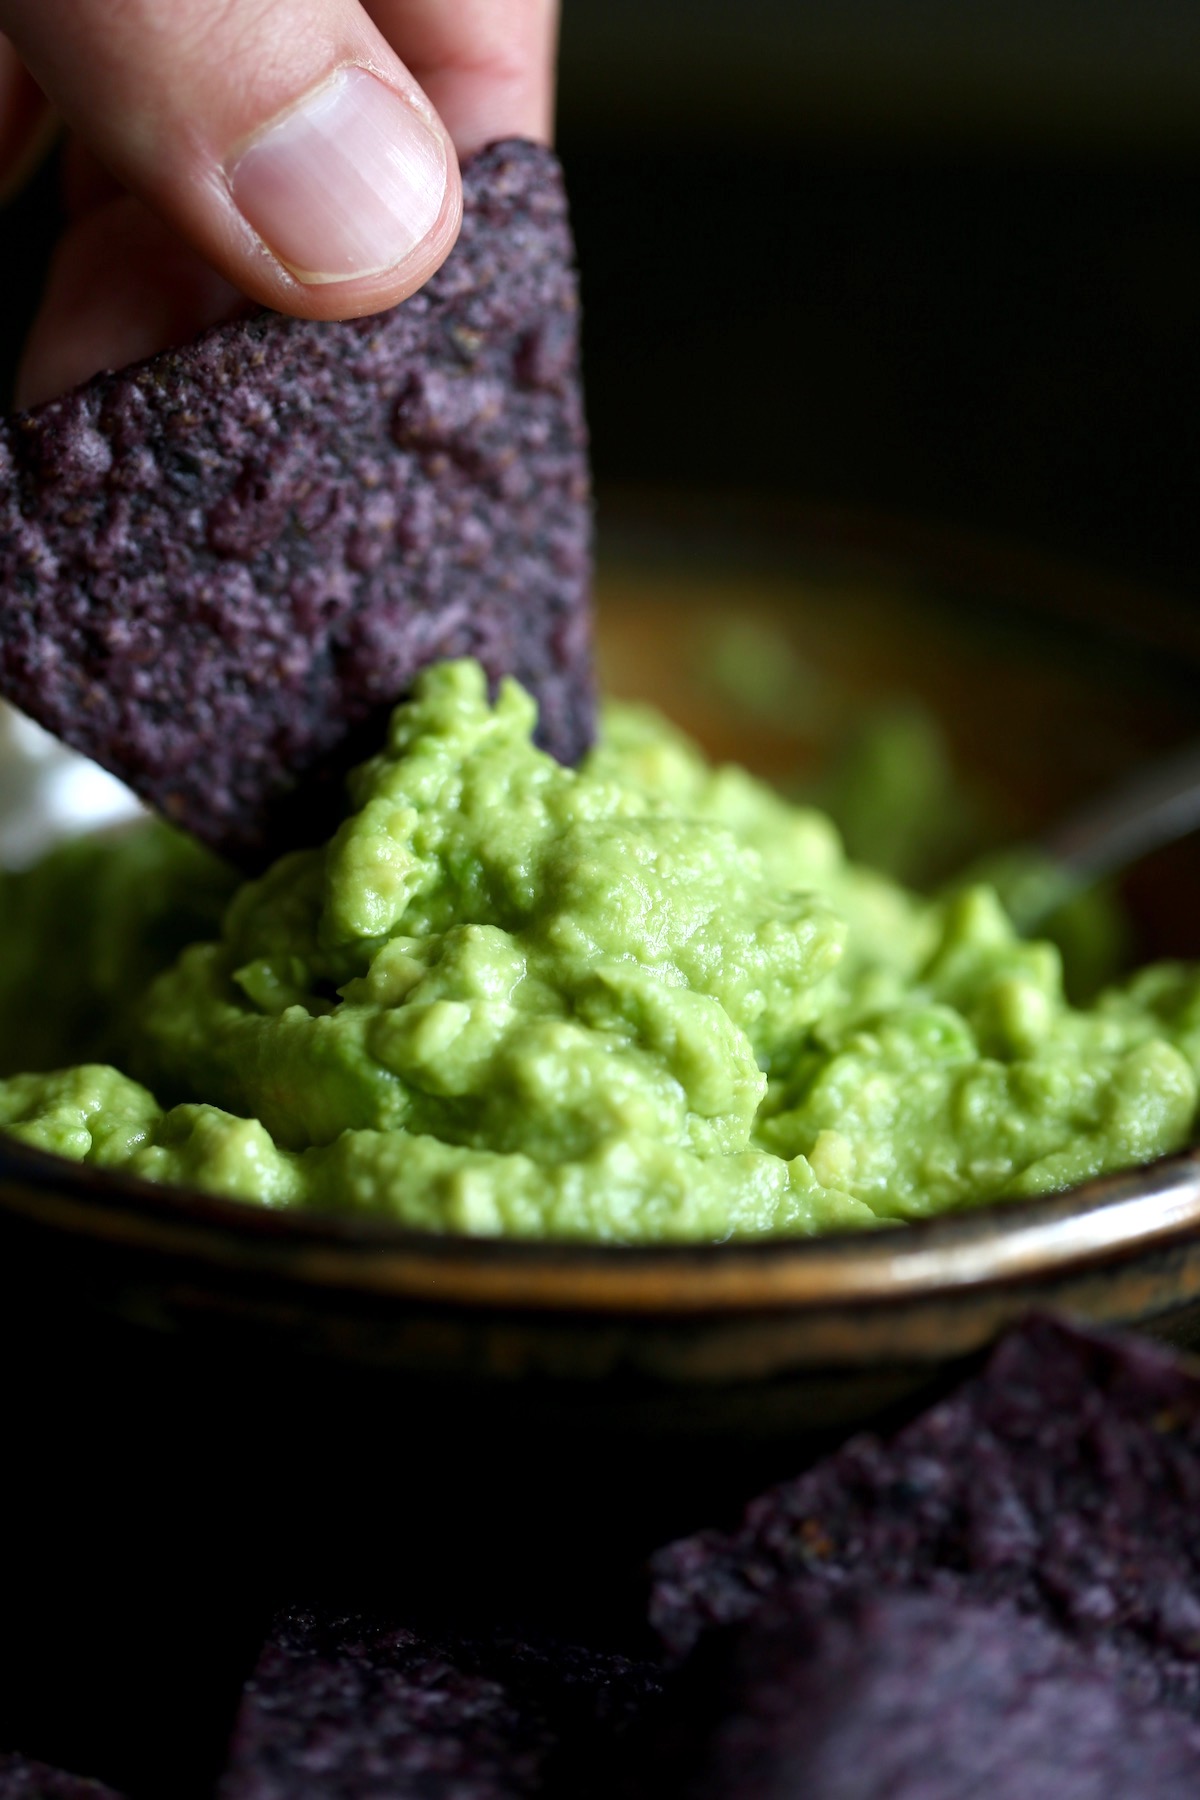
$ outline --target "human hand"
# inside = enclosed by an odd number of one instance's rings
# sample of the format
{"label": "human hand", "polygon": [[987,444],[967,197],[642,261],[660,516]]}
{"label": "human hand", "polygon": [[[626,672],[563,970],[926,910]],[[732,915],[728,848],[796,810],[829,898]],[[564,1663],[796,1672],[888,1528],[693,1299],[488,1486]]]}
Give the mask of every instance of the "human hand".
{"label": "human hand", "polygon": [[285,313],[325,320],[388,309],[420,287],[443,261],[458,235],[462,202],[456,155],[508,134],[549,140],[552,117],[557,0],[0,0],[0,187],[17,172],[52,103],[72,131],[63,157],[67,222],[17,377],[17,404],[31,406],[109,366],[122,366],[186,338],[254,300]]}

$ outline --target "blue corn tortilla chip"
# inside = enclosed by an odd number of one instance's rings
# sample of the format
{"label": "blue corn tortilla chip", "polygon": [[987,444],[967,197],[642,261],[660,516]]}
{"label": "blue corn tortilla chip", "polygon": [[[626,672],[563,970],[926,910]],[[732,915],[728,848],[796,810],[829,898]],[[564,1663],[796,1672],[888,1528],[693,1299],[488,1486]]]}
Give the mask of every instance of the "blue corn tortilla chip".
{"label": "blue corn tortilla chip", "polygon": [[1039,1619],[937,1593],[867,1595],[811,1582],[783,1589],[742,1624],[710,1631],[687,1661],[623,1791],[642,1800],[960,1800],[975,1794],[993,1800],[1187,1800],[1200,1792],[1200,1724],[1169,1710],[1139,1704],[1077,1646]]}
{"label": "blue corn tortilla chip", "polygon": [[402,1625],[356,1615],[293,1609],[279,1615],[244,1692],[219,1800],[358,1800],[375,1793],[391,1800],[522,1800],[525,1795],[581,1792],[582,1775],[657,1689],[656,1670],[615,1655],[567,1646],[533,1644],[501,1635],[479,1638],[428,1635]]}
{"label": "blue corn tortilla chip", "polygon": [[1087,1652],[1138,1700],[1200,1715],[1200,1382],[1161,1346],[1035,1317],[1004,1339],[982,1372],[889,1439],[862,1434],[806,1473],[755,1499],[734,1531],[706,1531],[666,1547],[654,1557],[651,1618],[670,1654],[681,1656],[710,1628],[747,1618],[780,1586],[804,1579],[821,1585],[928,1591],[980,1605],[1002,1604],[1044,1622]]}
{"label": "blue corn tortilla chip", "polygon": [[245,867],[324,834],[337,813],[342,772],[379,743],[384,715],[429,661],[474,654],[493,678],[514,673],[538,698],[540,742],[565,762],[578,758],[592,734],[589,613],[590,508],[572,248],[560,168],[548,149],[515,139],[490,146],[465,163],[463,234],[447,262],[420,292],[388,314],[330,325],[261,313],[0,423],[0,692],[62,739],[122,777],[156,810]]}
{"label": "blue corn tortilla chip", "polygon": [[116,1792],[96,1781],[75,1776],[16,1754],[0,1755],[0,1800],[122,1800]]}

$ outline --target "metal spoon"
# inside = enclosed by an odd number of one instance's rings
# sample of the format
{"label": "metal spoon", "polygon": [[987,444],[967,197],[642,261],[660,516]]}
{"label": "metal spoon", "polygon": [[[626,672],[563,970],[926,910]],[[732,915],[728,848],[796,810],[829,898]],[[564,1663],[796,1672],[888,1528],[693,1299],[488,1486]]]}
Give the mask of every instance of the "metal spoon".
{"label": "metal spoon", "polygon": [[1014,871],[1004,896],[1010,914],[1023,933],[1037,928],[1064,902],[1103,879],[1129,867],[1148,854],[1200,828],[1200,745],[1193,743],[1150,762],[1048,828],[1018,852],[1006,853]]}

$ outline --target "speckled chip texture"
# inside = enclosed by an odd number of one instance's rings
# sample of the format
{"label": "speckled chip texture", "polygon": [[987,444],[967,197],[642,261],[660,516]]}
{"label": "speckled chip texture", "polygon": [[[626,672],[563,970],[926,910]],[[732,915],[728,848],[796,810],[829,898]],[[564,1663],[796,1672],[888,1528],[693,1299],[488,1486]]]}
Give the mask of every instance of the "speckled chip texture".
{"label": "speckled chip texture", "polygon": [[346,765],[377,746],[386,713],[422,666],[441,657],[476,655],[493,678],[513,672],[540,702],[540,742],[565,762],[581,754],[593,729],[589,652],[590,513],[572,248],[560,168],[549,150],[517,139],[487,147],[463,166],[465,217],[457,248],[421,292],[388,314],[333,325],[266,314],[215,328],[187,347],[95,379],[60,399],[0,424],[0,689],[56,735],[126,779],[153,807],[247,867],[328,830]]}
{"label": "speckled chip texture", "polygon": [[930,1592],[973,1604],[1003,1604],[1060,1632],[1138,1704],[1166,1705],[1200,1719],[1200,1382],[1164,1349],[1134,1337],[1114,1337],[1035,1317],[1004,1339],[983,1372],[888,1440],[863,1434],[802,1476],[757,1498],[732,1532],[707,1531],[669,1546],[655,1557],[652,1619],[670,1652],[682,1655],[713,1626],[745,1619],[785,1583]]}
{"label": "speckled chip texture", "polygon": [[742,1624],[708,1632],[682,1673],[626,1794],[644,1800],[966,1800],[1191,1800],[1200,1792],[1200,1724],[1164,1708],[1140,1705],[1093,1667],[1088,1655],[1040,1620],[934,1593],[873,1595],[811,1584],[784,1589]]}
{"label": "speckled chip texture", "polygon": [[72,1775],[16,1754],[0,1755],[0,1800],[122,1800],[116,1792],[96,1781]]}
{"label": "speckled chip texture", "polygon": [[450,1635],[434,1636],[384,1620],[295,1608],[278,1616],[242,1700],[219,1800],[447,1800],[518,1800],[535,1795],[576,1796],[609,1742],[630,1722],[659,1685],[653,1668],[616,1655],[557,1645],[538,1646],[499,1633],[473,1639]]}

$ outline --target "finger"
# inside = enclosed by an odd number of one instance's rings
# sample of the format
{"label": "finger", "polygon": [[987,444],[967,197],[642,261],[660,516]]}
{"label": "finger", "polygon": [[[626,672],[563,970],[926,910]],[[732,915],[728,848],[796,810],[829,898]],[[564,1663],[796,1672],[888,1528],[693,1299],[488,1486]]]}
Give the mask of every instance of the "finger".
{"label": "finger", "polygon": [[11,43],[0,36],[0,203],[8,199],[27,179],[52,138],[54,123],[48,102],[28,72]]}
{"label": "finger", "polygon": [[408,66],[451,133],[461,155],[495,139],[517,134],[550,143],[553,135],[554,81],[559,9],[556,0],[364,0],[368,11],[389,41],[403,51]]}
{"label": "finger", "polygon": [[79,137],[68,133],[63,144],[60,160],[61,197],[67,218],[74,219],[127,191]]}
{"label": "finger", "polygon": [[247,307],[247,299],[182,239],[132,195],[120,194],[96,205],[68,227],[52,259],[42,303],[26,343],[15,383],[15,403],[20,407],[34,406],[85,380],[103,368],[122,367],[194,336],[197,332]]}
{"label": "finger", "polygon": [[145,201],[232,284],[266,305],[308,317],[347,317],[388,307],[416,289],[444,259],[458,231],[462,195],[453,146],[426,96],[356,0],[55,0],[0,0],[0,21],[44,89],[120,182]]}

